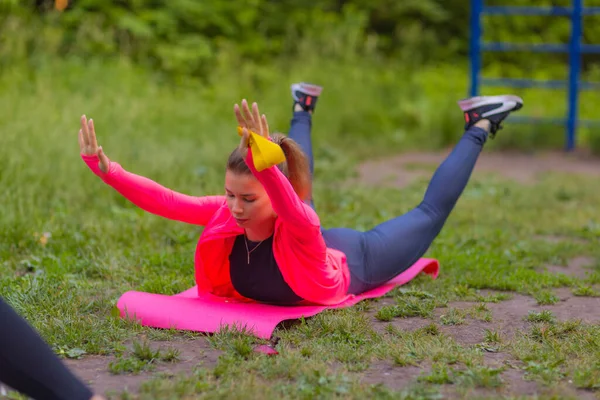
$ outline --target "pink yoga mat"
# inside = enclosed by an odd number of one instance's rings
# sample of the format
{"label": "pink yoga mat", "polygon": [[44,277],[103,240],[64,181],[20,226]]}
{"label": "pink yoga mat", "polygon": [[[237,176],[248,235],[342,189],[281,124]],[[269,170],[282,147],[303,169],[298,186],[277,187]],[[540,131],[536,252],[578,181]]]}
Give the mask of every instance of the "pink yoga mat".
{"label": "pink yoga mat", "polygon": [[207,293],[199,295],[196,286],[174,296],[132,291],[127,292],[122,295],[117,304],[123,318],[134,318],[144,326],[169,329],[187,330],[208,333],[218,332],[223,326],[228,325],[239,329],[243,327],[250,333],[260,338],[269,339],[277,325],[283,321],[313,316],[328,308],[332,309],[349,307],[365,299],[380,297],[399,285],[405,284],[422,272],[436,278],[439,270],[438,260],[423,258],[397,277],[382,286],[357,296],[353,296],[340,304],[329,306],[279,306],[250,302],[243,302],[227,298],[217,297]]}

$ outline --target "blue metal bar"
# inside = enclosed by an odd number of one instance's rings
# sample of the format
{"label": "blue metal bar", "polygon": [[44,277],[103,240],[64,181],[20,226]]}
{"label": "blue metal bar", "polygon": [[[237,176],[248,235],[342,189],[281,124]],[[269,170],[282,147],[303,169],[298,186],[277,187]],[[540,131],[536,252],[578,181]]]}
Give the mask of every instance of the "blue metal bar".
{"label": "blue metal bar", "polygon": [[477,96],[479,92],[479,76],[481,65],[481,49],[480,45],[481,31],[481,10],[483,7],[483,0],[471,0],[470,32],[470,96]]}
{"label": "blue metal bar", "polygon": [[[550,6],[552,7],[542,6],[538,7],[530,6],[484,6],[482,9],[482,14],[489,15],[511,15],[544,16],[571,16],[572,12],[572,8],[568,7]],[[581,10],[581,14],[585,16],[596,15],[600,14],[600,7],[583,7]]]}
{"label": "blue metal bar", "polygon": [[[564,88],[568,87],[568,82],[564,80],[540,80],[526,79],[504,78],[480,78],[480,83],[490,86],[501,87],[530,88],[564,89]],[[579,81],[579,89],[590,90],[595,90],[600,89],[600,82],[595,82]]]}
{"label": "blue metal bar", "polygon": [[586,54],[595,54],[600,53],[600,45],[588,44],[580,44],[580,47],[581,53]]}
{"label": "blue metal bar", "polygon": [[528,79],[497,78],[496,78],[482,78],[481,83],[489,86],[504,87],[527,88],[532,88],[536,87],[539,88],[558,89],[565,88],[567,85],[565,81],[557,80],[549,80],[545,81]]}
{"label": "blue metal bar", "polygon": [[541,7],[519,6],[484,6],[482,10],[483,13],[489,15],[527,15],[531,16],[535,15],[546,16],[567,16],[571,15],[571,9],[568,7],[560,7],[556,6],[550,7]]}
{"label": "blue metal bar", "polygon": [[569,46],[565,44],[537,44],[515,43],[491,42],[481,43],[480,49],[490,51],[516,51],[533,52],[556,53],[569,53]]}
{"label": "blue metal bar", "polygon": [[[520,116],[511,114],[506,120],[510,120],[510,123],[531,124],[548,124],[568,126],[568,118],[554,118],[542,117]],[[578,123],[580,126],[589,127],[596,127],[600,126],[600,120],[579,120]]]}
{"label": "blue metal bar", "polygon": [[515,115],[511,115],[506,119],[511,121],[509,123],[533,124],[544,124],[563,125],[567,125],[567,119],[565,118],[536,117]]}
{"label": "blue metal bar", "polygon": [[579,81],[579,88],[585,90],[596,90],[600,89],[600,82],[593,82],[583,81]]}
{"label": "blue metal bar", "polygon": [[582,15],[587,16],[600,14],[600,7],[583,7],[581,11],[582,11]]}
{"label": "blue metal bar", "polygon": [[588,127],[596,127],[600,126],[600,120],[586,120],[578,119],[578,124],[579,126]]}
{"label": "blue metal bar", "polygon": [[579,77],[580,73],[581,53],[582,19],[581,13],[582,11],[582,0],[573,0],[572,26],[571,31],[569,60],[570,66],[569,74],[568,115],[566,148],[567,152],[573,150],[575,146],[575,136],[577,128],[578,108]]}
{"label": "blue metal bar", "polygon": [[[571,49],[571,44],[538,44],[516,43],[494,42],[485,42],[480,44],[480,49],[487,51],[497,51],[502,52],[515,51],[532,52],[555,53],[570,53]],[[596,54],[600,53],[600,45],[584,44],[580,44],[579,48],[581,54]]]}

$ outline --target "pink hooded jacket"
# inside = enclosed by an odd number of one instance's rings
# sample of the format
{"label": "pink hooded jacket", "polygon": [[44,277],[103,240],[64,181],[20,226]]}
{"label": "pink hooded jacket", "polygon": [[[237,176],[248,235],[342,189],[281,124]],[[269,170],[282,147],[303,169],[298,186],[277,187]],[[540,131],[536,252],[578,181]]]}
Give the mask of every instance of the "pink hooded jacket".
{"label": "pink hooded jacket", "polygon": [[[345,253],[327,247],[320,231],[320,221],[314,210],[297,196],[290,182],[276,166],[258,172],[254,167],[251,149],[245,161],[252,172],[265,188],[277,216],[273,242],[274,256],[285,280],[296,294],[311,303],[330,305],[339,303],[350,297],[347,293],[351,281]],[[210,196],[196,197],[174,192],[147,178],[125,171],[118,163],[111,161],[108,173],[104,173],[98,168],[98,156],[82,155],[83,160],[94,173],[134,204],[146,211],[166,218],[205,227],[199,239],[195,254],[195,278],[200,293],[208,292],[223,297],[243,298],[232,286],[229,270],[229,258],[236,236],[244,233],[243,228],[238,227],[227,206],[225,196]]]}

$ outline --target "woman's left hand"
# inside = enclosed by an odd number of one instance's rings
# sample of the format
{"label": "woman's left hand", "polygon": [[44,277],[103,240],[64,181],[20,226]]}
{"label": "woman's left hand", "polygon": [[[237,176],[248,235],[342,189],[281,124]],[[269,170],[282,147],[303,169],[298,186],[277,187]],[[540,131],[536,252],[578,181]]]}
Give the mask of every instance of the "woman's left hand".
{"label": "woman's left hand", "polygon": [[241,104],[241,108],[238,104],[234,104],[234,112],[239,125],[242,129],[242,136],[239,148],[244,159],[246,157],[249,145],[250,131],[251,131],[269,140],[269,129],[267,120],[264,114],[261,116],[256,101],[252,105],[252,113],[250,110],[247,101],[244,99]]}

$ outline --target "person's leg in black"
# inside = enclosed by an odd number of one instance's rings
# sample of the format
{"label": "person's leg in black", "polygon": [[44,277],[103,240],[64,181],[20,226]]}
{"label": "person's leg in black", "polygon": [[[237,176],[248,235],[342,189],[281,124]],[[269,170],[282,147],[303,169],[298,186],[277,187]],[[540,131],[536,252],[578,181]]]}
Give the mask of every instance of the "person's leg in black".
{"label": "person's leg in black", "polygon": [[417,261],[428,249],[441,230],[467,184],[477,160],[489,134],[495,135],[502,121],[512,111],[522,108],[522,100],[514,96],[491,96],[468,99],[459,103],[465,113],[466,131],[456,146],[445,160],[438,168],[431,179],[423,200],[415,209],[401,216],[387,221],[364,233],[347,229],[327,230],[324,234],[327,245],[345,252],[352,275],[352,282],[350,293],[357,294],[381,285],[403,272]]}
{"label": "person's leg in black", "polygon": [[36,400],[89,400],[93,395],[90,389],[74,375],[72,374],[33,328],[20,316],[0,297],[0,381],[14,389]]}
{"label": "person's leg in black", "polygon": [[[318,98],[322,91],[322,87],[316,85],[304,83],[297,83],[291,85],[292,96],[294,101],[293,106],[293,116],[290,125],[290,129],[287,136],[298,143],[301,148],[308,158],[311,177],[314,175],[314,161],[311,136],[312,122],[312,115],[314,112]],[[314,203],[311,192],[310,206],[314,209]]]}

